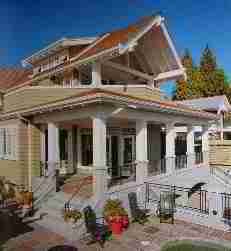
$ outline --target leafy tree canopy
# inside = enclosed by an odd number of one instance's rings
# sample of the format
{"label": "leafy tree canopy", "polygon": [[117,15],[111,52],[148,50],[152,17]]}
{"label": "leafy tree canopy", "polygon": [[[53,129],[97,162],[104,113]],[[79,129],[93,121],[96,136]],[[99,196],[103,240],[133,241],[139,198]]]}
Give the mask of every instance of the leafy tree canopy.
{"label": "leafy tree canopy", "polygon": [[226,95],[230,101],[231,99],[231,89],[229,85],[228,79],[225,74],[223,69],[217,67],[216,58],[209,46],[207,45],[201,54],[200,63],[198,66],[194,64],[190,51],[187,48],[182,59],[182,63],[186,71],[187,77],[187,81],[181,80],[176,81],[176,91],[173,99],[179,100],[190,99],[196,98],[213,96],[220,95]]}

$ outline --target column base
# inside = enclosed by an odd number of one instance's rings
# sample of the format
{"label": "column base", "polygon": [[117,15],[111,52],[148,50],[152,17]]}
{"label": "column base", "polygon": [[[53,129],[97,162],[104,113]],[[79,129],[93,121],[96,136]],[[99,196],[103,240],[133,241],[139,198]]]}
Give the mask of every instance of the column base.
{"label": "column base", "polygon": [[102,167],[100,167],[96,166],[98,167],[93,167],[93,189],[94,199],[97,204],[100,201],[104,201],[107,190],[108,177],[107,172],[107,168],[106,166]]}

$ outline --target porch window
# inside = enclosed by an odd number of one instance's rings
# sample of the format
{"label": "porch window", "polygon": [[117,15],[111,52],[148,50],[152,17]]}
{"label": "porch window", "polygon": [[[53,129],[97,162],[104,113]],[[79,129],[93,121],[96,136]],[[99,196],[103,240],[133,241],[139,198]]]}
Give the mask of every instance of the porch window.
{"label": "porch window", "polygon": [[202,150],[203,152],[202,145],[202,133],[200,132],[195,132],[194,135],[194,142],[195,158],[195,163],[198,164],[202,163],[203,161],[203,154]]}
{"label": "porch window", "polygon": [[60,160],[68,160],[68,135],[67,130],[63,129],[62,130],[61,128],[59,137],[60,143]]}
{"label": "porch window", "polygon": [[92,135],[88,135],[85,134],[81,135],[81,139],[82,145],[81,150],[83,151],[81,152],[82,158],[82,166],[89,166],[93,164],[93,139]]}

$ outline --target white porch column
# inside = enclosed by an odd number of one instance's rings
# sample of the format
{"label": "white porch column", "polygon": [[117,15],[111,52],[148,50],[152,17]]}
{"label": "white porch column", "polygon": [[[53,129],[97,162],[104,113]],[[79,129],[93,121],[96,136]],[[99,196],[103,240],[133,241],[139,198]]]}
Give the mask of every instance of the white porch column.
{"label": "white porch column", "polygon": [[209,140],[208,125],[203,125],[202,128],[202,144],[203,160],[203,164],[207,166],[209,165]]}
{"label": "white porch column", "polygon": [[188,126],[187,129],[187,168],[190,168],[194,166],[195,164],[195,155],[194,138],[194,133],[193,126]]}
{"label": "white porch column", "polygon": [[93,119],[93,187],[94,194],[95,200],[95,202],[103,201],[105,198],[105,194],[107,190],[107,176],[106,155],[106,121],[104,117],[99,114],[97,114]]}
{"label": "white porch column", "polygon": [[101,84],[101,63],[99,62],[94,62],[92,65],[92,84],[96,86],[102,85]]}
{"label": "white porch column", "polygon": [[166,125],[166,157],[165,155],[166,163],[166,173],[169,174],[173,173],[175,170],[175,134],[176,136],[175,127],[175,123],[169,123],[167,124]]}
{"label": "white porch column", "polygon": [[54,175],[56,171],[57,165],[58,165],[60,161],[59,142],[59,128],[53,123],[48,123],[48,175]]}
{"label": "white porch column", "polygon": [[137,162],[136,169],[136,182],[139,184],[141,184],[145,182],[145,179],[148,175],[148,156],[147,137],[147,121],[143,120],[137,120],[136,123],[136,164]]}

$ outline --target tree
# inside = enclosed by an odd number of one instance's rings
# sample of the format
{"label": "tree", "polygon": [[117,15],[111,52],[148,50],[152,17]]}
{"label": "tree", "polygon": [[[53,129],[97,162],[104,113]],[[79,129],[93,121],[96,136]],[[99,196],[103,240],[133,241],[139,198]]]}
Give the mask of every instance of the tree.
{"label": "tree", "polygon": [[200,61],[200,69],[201,73],[205,74],[209,73],[208,74],[215,71],[217,67],[216,61],[216,57],[214,56],[212,51],[207,44],[204,50],[203,49],[202,55]]}
{"label": "tree", "polygon": [[192,57],[188,51],[186,51],[182,59],[182,63],[186,70],[187,77],[187,81],[182,80],[176,81],[176,92],[175,99],[179,100],[196,98],[213,96],[220,95],[226,95],[230,101],[231,95],[231,91],[227,77],[226,77],[223,69],[217,67],[216,58],[211,49],[207,45],[203,51],[201,56],[200,61],[199,67],[193,65]]}
{"label": "tree", "polygon": [[176,82],[176,88],[175,99],[179,100],[183,100],[188,98],[190,95],[190,87],[193,74],[194,70],[193,62],[191,54],[189,50],[190,49],[186,49],[184,53],[184,55],[182,59],[182,64],[184,67],[186,71],[187,76],[187,80],[185,81],[184,79],[178,80]]}

